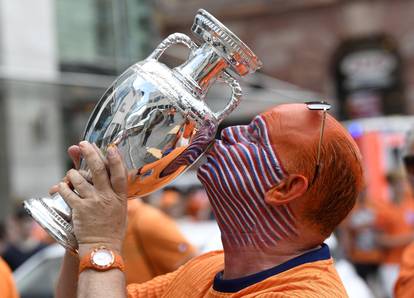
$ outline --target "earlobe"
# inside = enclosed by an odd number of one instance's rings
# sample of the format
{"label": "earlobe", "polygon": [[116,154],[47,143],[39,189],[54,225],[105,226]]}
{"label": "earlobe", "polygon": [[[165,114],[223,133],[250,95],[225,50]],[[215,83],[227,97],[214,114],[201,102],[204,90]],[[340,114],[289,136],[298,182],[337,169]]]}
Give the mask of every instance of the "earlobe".
{"label": "earlobe", "polygon": [[274,206],[283,205],[288,203],[300,197],[307,192],[308,185],[308,180],[305,176],[296,174],[291,174],[286,177],[278,184],[270,189],[265,193],[265,202],[269,204]]}

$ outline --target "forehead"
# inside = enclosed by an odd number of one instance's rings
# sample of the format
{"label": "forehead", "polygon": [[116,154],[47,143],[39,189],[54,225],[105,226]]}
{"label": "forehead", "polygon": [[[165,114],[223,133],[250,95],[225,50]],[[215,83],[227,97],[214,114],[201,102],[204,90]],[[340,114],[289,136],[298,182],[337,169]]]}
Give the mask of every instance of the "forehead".
{"label": "forehead", "polygon": [[[271,143],[276,144],[283,142],[302,144],[303,143],[307,143],[311,144],[314,140],[318,139],[320,126],[322,118],[322,111],[309,110],[305,104],[300,103],[298,104],[286,104],[277,106],[261,114],[252,121],[252,125],[257,126],[264,127],[266,131]],[[327,123],[331,122],[328,115],[327,119]]]}
{"label": "forehead", "polygon": [[305,104],[301,103],[297,104],[285,104],[279,105],[262,113],[253,119],[251,124],[255,126],[261,125],[268,129],[272,133],[282,129],[288,129],[297,128],[302,126],[306,126],[318,119],[318,111],[313,111],[309,110]]}

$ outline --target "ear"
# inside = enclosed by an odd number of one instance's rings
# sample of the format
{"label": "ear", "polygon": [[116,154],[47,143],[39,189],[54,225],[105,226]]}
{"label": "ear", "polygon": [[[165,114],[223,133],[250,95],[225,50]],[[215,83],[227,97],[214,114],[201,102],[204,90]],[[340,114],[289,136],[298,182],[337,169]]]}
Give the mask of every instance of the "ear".
{"label": "ear", "polygon": [[307,191],[308,185],[308,180],[305,176],[297,174],[290,174],[283,179],[280,183],[268,190],[265,194],[265,202],[270,205],[274,206],[283,205],[288,203],[300,197]]}

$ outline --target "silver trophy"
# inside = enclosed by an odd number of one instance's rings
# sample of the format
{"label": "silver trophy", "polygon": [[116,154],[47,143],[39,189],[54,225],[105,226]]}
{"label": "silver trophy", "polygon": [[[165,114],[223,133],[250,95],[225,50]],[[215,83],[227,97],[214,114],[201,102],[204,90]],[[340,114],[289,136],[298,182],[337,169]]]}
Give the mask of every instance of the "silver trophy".
{"label": "silver trophy", "polygon": [[[239,103],[242,93],[239,83],[229,73],[235,73],[241,76],[254,72],[261,66],[261,62],[251,50],[220,22],[202,8],[196,14],[192,30],[201,42],[198,46],[188,36],[179,33],[171,34],[144,60],[133,65],[114,81],[98,103],[89,119],[84,135],[84,140],[95,143],[105,156],[108,146],[116,146],[123,157],[128,171],[128,196],[133,197],[146,195],[166,185],[191,166],[208,148],[214,139],[219,123],[234,110]],[[76,252],[78,247],[71,221],[71,209],[58,193],[51,197],[27,199],[24,203],[24,207],[39,224],[55,239],[67,249]],[[231,96],[225,108],[219,112],[213,112],[204,101],[207,91],[216,81],[226,83],[231,88]],[[172,69],[157,61],[168,47],[181,43],[190,49],[189,58],[181,65]],[[82,163],[81,168],[86,169]]]}

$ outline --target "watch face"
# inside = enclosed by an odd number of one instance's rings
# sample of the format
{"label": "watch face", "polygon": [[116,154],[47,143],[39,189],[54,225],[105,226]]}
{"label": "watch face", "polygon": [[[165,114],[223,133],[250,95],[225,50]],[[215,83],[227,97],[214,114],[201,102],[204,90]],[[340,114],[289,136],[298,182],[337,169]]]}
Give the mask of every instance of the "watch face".
{"label": "watch face", "polygon": [[96,251],[95,251],[92,256],[92,260],[93,264],[99,267],[103,268],[108,267],[112,265],[114,261],[114,257],[113,253],[109,250],[105,249],[100,249]]}

